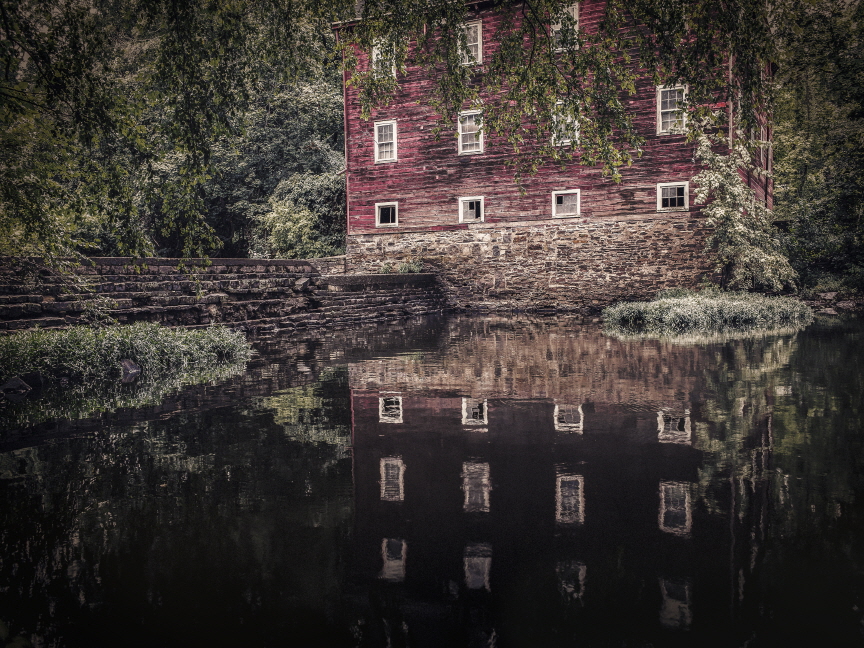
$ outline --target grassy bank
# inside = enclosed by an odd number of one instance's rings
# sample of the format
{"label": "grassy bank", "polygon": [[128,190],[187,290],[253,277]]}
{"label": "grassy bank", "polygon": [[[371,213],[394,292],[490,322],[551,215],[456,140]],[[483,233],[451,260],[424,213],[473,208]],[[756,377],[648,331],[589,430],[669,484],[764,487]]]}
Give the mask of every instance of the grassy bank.
{"label": "grassy bank", "polygon": [[[190,385],[223,380],[242,373],[251,354],[251,347],[242,334],[220,327],[194,331],[164,328],[154,324],[140,323],[128,326],[114,326],[102,329],[80,327],[62,331],[31,331],[0,338],[0,384],[15,376],[39,373],[41,385],[21,399],[15,401],[0,397],[0,431],[23,429],[51,419],[80,419],[119,409],[157,405],[168,395]],[[142,373],[128,385],[122,382],[121,361],[129,359],[139,365]]]}
{"label": "grassy bank", "polygon": [[700,292],[681,290],[663,292],[650,302],[625,302],[608,307],[603,311],[604,327],[610,334],[678,335],[692,333],[720,333],[724,332],[769,329],[795,329],[809,324],[814,316],[809,307],[796,299],[784,297],[772,297],[748,293],[725,293],[717,291]]}
{"label": "grassy bank", "polygon": [[249,359],[250,346],[242,334],[222,327],[215,327],[199,330],[172,329],[149,323],[139,323],[127,326],[112,326],[104,328],[75,327],[67,330],[52,331],[34,330],[0,338],[0,384],[13,376],[36,372],[49,379],[63,377],[76,380],[91,381],[115,378],[121,374],[121,360],[130,359],[141,367],[142,376],[161,377],[190,367],[205,368],[228,362]]}

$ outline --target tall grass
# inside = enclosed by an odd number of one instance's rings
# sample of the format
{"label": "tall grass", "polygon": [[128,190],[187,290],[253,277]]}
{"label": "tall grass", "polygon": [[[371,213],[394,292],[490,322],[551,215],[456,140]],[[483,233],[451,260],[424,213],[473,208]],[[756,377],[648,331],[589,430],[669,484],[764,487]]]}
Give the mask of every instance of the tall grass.
{"label": "tall grass", "polygon": [[76,327],[66,330],[49,331],[39,330],[23,332],[0,338],[0,383],[13,376],[35,371],[49,378],[62,376],[87,381],[113,378],[121,374],[120,362],[127,358],[140,365],[144,376],[156,377],[189,367],[210,367],[221,363],[248,359],[251,347],[242,334],[222,327],[213,327],[201,330],[172,329],[149,323],[138,323],[127,326],[114,326],[103,328]]}
{"label": "tall grass", "polygon": [[810,323],[813,318],[812,310],[805,304],[793,298],[767,296],[749,293],[727,293],[716,291],[697,292],[678,289],[671,291],[666,291],[650,302],[625,302],[608,307],[603,311],[604,327],[607,332],[616,335],[648,334],[653,335],[678,335],[690,333],[717,333],[735,331],[800,328]]}
{"label": "tall grass", "polygon": [[[134,408],[160,404],[167,395],[190,385],[223,380],[242,373],[251,354],[251,347],[242,334],[220,327],[195,331],[165,328],[155,324],[140,323],[127,326],[114,326],[102,329],[80,327],[61,331],[31,331],[0,338],[0,384],[12,376],[38,372],[48,383],[17,403],[0,397],[0,432],[26,428],[51,419],[78,419],[123,408]],[[120,361],[130,359],[142,367],[141,375],[131,384],[122,384]]]}

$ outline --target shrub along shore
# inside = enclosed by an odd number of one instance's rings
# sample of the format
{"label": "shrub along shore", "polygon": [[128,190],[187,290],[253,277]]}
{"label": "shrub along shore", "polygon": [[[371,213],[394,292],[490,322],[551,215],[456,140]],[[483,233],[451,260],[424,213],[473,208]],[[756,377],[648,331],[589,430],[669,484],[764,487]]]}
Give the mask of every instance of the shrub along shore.
{"label": "shrub along shore", "polygon": [[51,419],[78,419],[122,408],[134,408],[158,404],[169,394],[186,386],[229,378],[242,372],[251,354],[251,347],[242,334],[222,327],[198,330],[172,329],[148,322],[99,328],[77,327],[65,330],[33,330],[0,338],[0,381],[4,397],[0,397],[0,432],[26,428]]}
{"label": "shrub along shore", "polygon": [[763,329],[798,328],[805,326],[813,320],[812,310],[805,304],[795,298],[783,297],[774,297],[750,293],[726,293],[714,290],[698,292],[680,289],[661,292],[653,301],[619,303],[603,310],[604,325],[608,333],[617,334],[677,335],[695,332],[709,333]]}
{"label": "shrub along shore", "polygon": [[142,375],[155,378],[188,368],[205,368],[249,358],[252,349],[243,334],[223,327],[213,327],[199,330],[173,329],[150,323],[138,323],[94,328],[79,326],[64,330],[32,330],[0,338],[0,383],[5,382],[13,376],[34,373],[48,380],[64,377],[70,379],[89,381],[117,378],[123,374],[122,361],[129,360],[139,366]]}

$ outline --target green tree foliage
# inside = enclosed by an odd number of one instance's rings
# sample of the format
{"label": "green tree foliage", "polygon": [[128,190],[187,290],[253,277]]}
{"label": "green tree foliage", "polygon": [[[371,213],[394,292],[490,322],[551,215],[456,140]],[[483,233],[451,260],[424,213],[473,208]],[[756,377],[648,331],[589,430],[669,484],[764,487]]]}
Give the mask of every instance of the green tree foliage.
{"label": "green tree foliage", "polygon": [[695,158],[705,168],[694,177],[696,198],[694,203],[703,205],[702,210],[712,230],[706,242],[707,249],[712,252],[721,285],[725,288],[778,291],[792,282],[796,274],[782,250],[771,212],[742,178],[741,172],[746,170],[756,175],[761,171],[752,164],[752,152],[743,138],[739,136],[729,148],[729,140],[719,135],[701,134],[698,139]]}
{"label": "green tree foliage", "polygon": [[844,277],[857,288],[864,288],[864,5],[859,1],[827,0],[820,3],[800,3],[780,35],[784,42],[778,76],[775,145],[776,215],[789,226],[786,241],[791,261],[807,283],[815,283],[826,274]]}
{"label": "green tree foliage", "polygon": [[314,217],[309,224],[318,249],[325,255],[340,253],[344,244],[344,181],[343,130],[341,79],[331,73],[322,80],[290,84],[265,83],[257,90],[250,109],[242,116],[245,127],[240,134],[218,140],[213,150],[213,177],[204,184],[206,219],[223,243],[219,256],[242,257],[249,255],[303,258],[305,254],[283,244],[268,247],[262,244],[269,234],[260,229],[272,221],[273,203],[289,200],[310,210]]}
{"label": "green tree foliage", "polygon": [[68,254],[77,243],[75,232],[103,235],[118,252],[137,254],[153,253],[153,239],[185,256],[202,255],[219,247],[217,232],[204,218],[206,193],[204,186],[213,174],[213,145],[219,138],[238,134],[240,117],[251,100],[258,81],[273,74],[284,81],[317,75],[326,59],[329,21],[345,9],[339,0],[331,0],[325,5],[308,0],[2,0],[0,7],[0,123],[3,133],[0,161],[0,231],[4,254],[43,254],[49,258]]}

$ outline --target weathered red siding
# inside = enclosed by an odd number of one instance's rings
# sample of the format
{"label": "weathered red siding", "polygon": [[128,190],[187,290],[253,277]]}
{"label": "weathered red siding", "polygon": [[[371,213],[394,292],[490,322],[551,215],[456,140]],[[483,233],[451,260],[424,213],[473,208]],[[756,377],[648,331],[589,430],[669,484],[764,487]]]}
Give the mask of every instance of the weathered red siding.
{"label": "weathered red siding", "polygon": [[[457,198],[468,196],[484,196],[486,223],[551,219],[553,191],[581,189],[581,219],[653,214],[666,219],[684,218],[695,212],[691,187],[690,214],[679,212],[656,213],[657,183],[689,180],[699,170],[692,160],[693,148],[682,135],[656,135],[656,89],[647,77],[638,84],[638,93],[629,99],[638,129],[646,139],[643,155],[629,168],[623,169],[623,182],[618,184],[602,176],[598,167],[583,167],[577,162],[544,165],[536,175],[524,180],[525,195],[515,186],[513,169],[504,164],[513,156],[512,145],[486,133],[484,154],[458,155],[456,133],[442,133],[437,141],[431,132],[438,118],[430,109],[416,103],[434,90],[426,71],[414,68],[398,78],[399,88],[391,105],[375,109],[369,122],[361,119],[357,88],[346,88],[346,147],[349,215],[348,236],[385,230],[375,226],[375,202],[399,202],[399,231],[468,228],[459,222]],[[398,162],[374,163],[374,121],[394,120],[398,121]],[[481,9],[471,18],[483,20],[483,58],[488,61],[495,49],[494,35],[500,18],[490,9]],[[580,28],[589,32],[595,29],[603,14],[604,0],[589,0],[580,4]],[[360,66],[368,64],[365,56],[361,53]]]}

